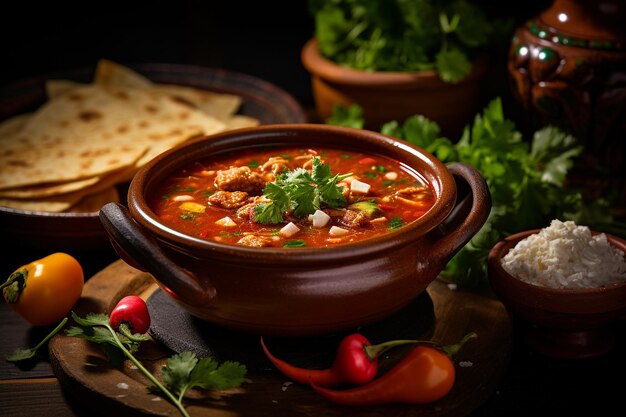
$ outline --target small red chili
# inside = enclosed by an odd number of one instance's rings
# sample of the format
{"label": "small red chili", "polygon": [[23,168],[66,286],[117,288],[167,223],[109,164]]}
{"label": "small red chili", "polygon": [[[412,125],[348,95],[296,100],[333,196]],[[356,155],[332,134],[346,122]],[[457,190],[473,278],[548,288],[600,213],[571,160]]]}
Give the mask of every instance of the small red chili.
{"label": "small red chili", "polygon": [[313,383],[318,386],[333,387],[344,385],[359,385],[364,384],[374,379],[378,371],[378,358],[385,351],[392,347],[412,343],[418,343],[418,341],[410,340],[397,340],[373,346],[365,336],[355,333],[343,338],[337,350],[335,360],[329,369],[309,369],[296,367],[270,354],[261,336],[262,347],[267,357],[278,370],[293,381],[305,384]]}
{"label": "small red chili", "polygon": [[116,330],[120,328],[120,325],[126,323],[132,332],[137,333],[146,333],[150,326],[150,315],[145,301],[141,298],[134,295],[124,297],[120,300],[110,314],[109,321],[112,328]]}
{"label": "small red chili", "polygon": [[346,405],[376,405],[392,403],[425,404],[441,399],[449,393],[455,382],[455,367],[451,358],[469,338],[476,337],[476,333],[470,333],[457,344],[442,348],[421,344],[412,349],[402,360],[382,376],[364,385],[345,390],[334,390],[320,386],[312,382],[311,386],[322,396],[335,403]]}

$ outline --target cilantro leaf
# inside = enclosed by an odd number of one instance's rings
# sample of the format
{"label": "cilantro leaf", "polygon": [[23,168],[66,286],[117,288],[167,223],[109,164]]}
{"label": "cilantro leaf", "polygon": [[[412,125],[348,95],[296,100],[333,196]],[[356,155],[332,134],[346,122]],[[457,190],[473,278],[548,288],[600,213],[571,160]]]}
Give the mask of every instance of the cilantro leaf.
{"label": "cilantro leaf", "polygon": [[33,358],[38,350],[64,326],[69,319],[66,317],[61,320],[61,321],[48,335],[35,346],[32,348],[17,348],[13,353],[6,356],[6,360],[10,362],[18,362],[27,360]]}
{"label": "cilantro leaf", "polygon": [[196,355],[191,352],[182,352],[169,358],[166,365],[162,370],[162,378],[166,386],[173,391],[177,395],[185,391],[187,387],[191,373],[198,362]]}
{"label": "cilantro leaf", "polygon": [[437,53],[435,60],[437,70],[441,78],[442,79],[447,82],[454,83],[458,82],[464,78],[470,73],[472,66],[466,54],[457,49],[452,49],[450,50],[443,50]]}
{"label": "cilantro leaf", "polygon": [[290,197],[294,205],[294,215],[298,217],[302,217],[313,213],[320,208],[320,192],[318,188],[309,184],[304,184],[294,187],[291,191]]}
{"label": "cilantro leaf", "polygon": [[325,120],[327,124],[350,127],[360,129],[364,128],[363,112],[361,107],[355,104],[352,104],[346,107],[338,104],[334,108],[330,117]]}
{"label": "cilantro leaf", "polygon": [[404,222],[401,217],[392,217],[390,220],[388,227],[388,230],[395,230],[401,228],[404,224]]}
{"label": "cilantro leaf", "polygon": [[283,212],[280,207],[272,202],[268,203],[263,203],[254,207],[255,216],[254,214],[254,220],[259,223],[264,224],[275,224],[283,222]]}
{"label": "cilantro leaf", "polygon": [[311,178],[315,183],[319,185],[323,184],[329,180],[332,176],[331,172],[330,165],[322,163],[320,159],[315,156],[312,161],[312,165]]}
{"label": "cilantro leaf", "polygon": [[319,189],[321,201],[330,207],[336,209],[340,208],[345,207],[347,203],[347,199],[343,194],[341,189],[336,184],[340,177],[336,175],[331,179]]}
{"label": "cilantro leaf", "polygon": [[247,370],[245,366],[235,362],[227,361],[218,366],[216,362],[209,358],[205,358],[200,361],[191,374],[189,387],[197,387],[205,389],[211,389],[224,390],[238,387],[245,382],[245,377]]}
{"label": "cilantro leaf", "polygon": [[245,381],[245,377],[247,370],[245,366],[235,362],[225,362],[220,365],[214,360],[210,358],[203,358],[199,360],[193,352],[183,352],[174,355],[168,360],[166,365],[162,370],[162,377],[164,382],[169,389],[181,398],[183,397],[186,391],[192,388],[213,389],[223,390],[238,387]]}
{"label": "cilantro leaf", "polygon": [[273,224],[284,222],[284,212],[293,211],[294,216],[301,217],[312,214],[324,204],[333,208],[340,208],[345,206],[347,202],[341,188],[336,185],[338,181],[352,174],[337,175],[333,176],[329,165],[322,163],[319,157],[313,157],[311,172],[301,168],[297,168],[291,171],[284,172],[277,176],[276,181],[272,183],[268,183],[264,190],[264,194],[271,202],[257,205],[254,209],[255,213],[254,220],[263,224],[273,223]]}
{"label": "cilantro leaf", "polygon": [[71,313],[71,314],[74,321],[81,326],[95,326],[99,325],[101,326],[105,326],[109,325],[109,316],[105,314],[88,313],[83,319],[74,312]]}
{"label": "cilantro leaf", "polygon": [[583,148],[578,143],[574,137],[563,132],[552,126],[548,126],[534,133],[533,139],[529,156],[530,162],[536,166],[541,173],[541,177],[542,181],[552,183],[560,186],[563,184],[567,173],[573,165],[573,158],[577,156],[581,153]]}
{"label": "cilantro leaf", "polygon": [[296,240],[293,240],[285,242],[286,243],[282,246],[285,248],[288,248],[305,247],[306,245],[305,241],[300,239]]}

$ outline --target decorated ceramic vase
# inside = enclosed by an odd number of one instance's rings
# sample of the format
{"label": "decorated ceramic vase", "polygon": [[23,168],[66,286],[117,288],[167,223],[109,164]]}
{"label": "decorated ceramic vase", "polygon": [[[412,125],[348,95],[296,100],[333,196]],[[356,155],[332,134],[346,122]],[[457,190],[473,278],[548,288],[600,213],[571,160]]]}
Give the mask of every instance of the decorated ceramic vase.
{"label": "decorated ceramic vase", "polygon": [[623,164],[626,140],[626,2],[622,0],[555,0],[550,7],[518,28],[512,40],[508,62],[508,71],[513,84],[513,93],[523,106],[529,118],[528,122],[534,128],[552,124],[566,129],[578,138],[586,147],[586,156],[593,160],[594,165],[610,171],[613,176],[626,177]]}

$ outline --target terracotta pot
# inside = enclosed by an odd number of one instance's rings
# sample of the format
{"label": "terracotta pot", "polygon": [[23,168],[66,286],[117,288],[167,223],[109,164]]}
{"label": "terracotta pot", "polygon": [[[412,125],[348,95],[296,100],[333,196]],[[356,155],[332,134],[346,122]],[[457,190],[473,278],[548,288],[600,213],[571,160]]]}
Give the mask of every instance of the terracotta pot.
{"label": "terracotta pot", "polygon": [[365,123],[365,128],[379,131],[382,124],[395,120],[401,122],[413,115],[420,114],[438,123],[444,135],[455,141],[459,139],[465,125],[469,124],[482,107],[480,82],[487,69],[486,62],[479,60],[475,62],[471,73],[459,83],[448,83],[443,81],[434,70],[414,72],[367,72],[342,66],[324,57],[319,53],[316,39],[310,39],[303,48],[301,54],[302,63],[311,75],[312,89],[317,113],[321,120],[327,119],[337,104],[345,106],[355,103],[362,107]]}
{"label": "terracotta pot", "polygon": [[[316,124],[270,125],[224,133],[193,142],[158,156],[138,172],[130,185],[128,197],[129,211],[115,202],[102,207],[100,217],[118,252],[128,262],[152,273],[164,290],[193,315],[223,327],[246,332],[291,336],[321,334],[349,329],[381,320],[414,300],[436,277],[452,256],[481,228],[490,211],[491,201],[487,186],[477,171],[463,164],[445,166],[433,156],[404,142],[370,131]],[[253,248],[221,244],[181,234],[162,224],[146,203],[145,196],[174,171],[197,160],[229,150],[272,145],[336,147],[381,154],[397,160],[423,174],[435,191],[437,199],[432,209],[419,219],[385,236],[357,243],[325,248]]]}
{"label": "terracotta pot", "polygon": [[[489,281],[495,293],[513,316],[521,320],[526,343],[535,350],[548,356],[564,358],[586,358],[604,355],[614,346],[615,336],[612,328],[613,324],[626,318],[626,283],[616,284],[608,287],[583,289],[560,289],[544,287],[524,282],[508,273],[501,265],[501,259],[521,240],[541,230],[537,229],[512,235],[497,243],[490,252],[488,258]],[[620,250],[626,252],[626,241],[616,236],[606,235],[610,244]]]}

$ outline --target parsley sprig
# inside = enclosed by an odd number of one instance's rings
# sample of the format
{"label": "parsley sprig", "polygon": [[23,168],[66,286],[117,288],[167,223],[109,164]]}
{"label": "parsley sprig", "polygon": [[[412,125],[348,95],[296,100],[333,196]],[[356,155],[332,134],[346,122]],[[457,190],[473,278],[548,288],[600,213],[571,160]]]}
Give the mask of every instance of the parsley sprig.
{"label": "parsley sprig", "polygon": [[341,175],[337,174],[333,175],[329,165],[322,163],[319,157],[313,157],[311,171],[302,168],[298,168],[278,174],[275,181],[267,184],[263,192],[264,196],[272,201],[268,203],[263,203],[256,206],[254,220],[259,223],[266,224],[275,224],[284,222],[284,213],[292,211],[297,218],[312,214],[323,206],[334,208],[342,208],[347,204],[347,200],[336,183],[352,175],[351,173]]}
{"label": "parsley sprig", "polygon": [[118,333],[109,325],[109,315],[90,313],[83,318],[72,312],[72,316],[77,325],[66,330],[66,335],[81,338],[99,344],[111,362],[120,365],[126,356],[146,377],[153,385],[148,389],[153,392],[159,392],[166,396],[177,408],[182,416],[190,417],[182,402],[186,391],[195,387],[205,389],[227,389],[240,386],[245,380],[246,367],[235,362],[225,362],[220,365],[212,359],[208,358],[199,359],[192,352],[182,352],[171,357],[162,371],[163,384],[150,373],[133,354],[138,349],[141,342],[151,340],[147,334]]}

